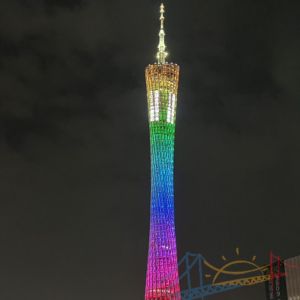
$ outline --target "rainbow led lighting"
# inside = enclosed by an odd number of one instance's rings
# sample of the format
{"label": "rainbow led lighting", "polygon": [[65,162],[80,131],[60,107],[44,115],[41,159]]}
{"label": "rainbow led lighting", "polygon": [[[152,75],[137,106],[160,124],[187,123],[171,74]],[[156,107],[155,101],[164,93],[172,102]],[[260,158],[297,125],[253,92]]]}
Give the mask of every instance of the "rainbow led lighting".
{"label": "rainbow led lighting", "polygon": [[159,34],[160,38],[157,57],[159,63],[148,66],[145,71],[148,103],[148,112],[150,135],[151,167],[151,202],[150,225],[149,247],[145,296],[145,300],[181,300],[178,274],[174,211],[174,187],[173,183],[174,171],[174,144],[177,97],[179,74],[179,65],[164,62],[167,54],[165,51],[163,21],[164,6],[161,4],[161,29]]}

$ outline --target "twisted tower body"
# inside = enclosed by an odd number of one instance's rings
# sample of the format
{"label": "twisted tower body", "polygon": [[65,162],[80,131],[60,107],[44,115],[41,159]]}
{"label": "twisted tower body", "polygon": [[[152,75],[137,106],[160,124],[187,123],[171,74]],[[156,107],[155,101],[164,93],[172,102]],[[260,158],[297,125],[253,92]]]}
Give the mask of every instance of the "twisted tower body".
{"label": "twisted tower body", "polygon": [[179,66],[165,61],[167,54],[164,39],[165,35],[164,28],[164,7],[162,3],[160,13],[161,28],[159,34],[159,41],[157,57],[158,62],[147,67],[145,71],[147,91],[151,155],[151,203],[150,226],[149,246],[145,298],[147,300],[181,300],[178,275],[176,242],[174,212],[174,192],[173,181],[175,124],[176,116],[177,95],[179,74]]}

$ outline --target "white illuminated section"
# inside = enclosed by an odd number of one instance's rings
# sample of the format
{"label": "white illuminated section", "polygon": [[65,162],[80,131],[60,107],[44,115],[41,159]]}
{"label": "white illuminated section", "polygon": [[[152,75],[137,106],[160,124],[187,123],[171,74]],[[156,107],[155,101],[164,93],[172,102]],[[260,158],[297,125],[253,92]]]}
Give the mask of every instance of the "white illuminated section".
{"label": "white illuminated section", "polygon": [[150,122],[153,121],[154,121],[154,112],[153,97],[153,93],[151,90],[149,93],[149,116]]}
{"label": "white illuminated section", "polygon": [[[163,99],[160,99],[161,96],[159,90],[153,90],[155,91],[150,91],[149,96],[149,116],[150,122],[157,121],[159,121],[160,115],[160,110],[165,110],[166,108],[166,122],[169,123],[174,124],[175,122],[176,102],[176,96],[173,92],[168,94],[167,103],[163,104],[159,102]],[[160,106],[163,105],[163,107]]]}
{"label": "white illuminated section", "polygon": [[155,121],[159,121],[159,97],[160,95],[158,90],[155,90],[154,93],[154,119]]}
{"label": "white illuminated section", "polygon": [[175,119],[176,101],[176,95],[172,93],[169,93],[168,101],[167,114],[167,122],[170,123],[174,124]]}
{"label": "white illuminated section", "polygon": [[150,90],[149,101],[150,102],[149,109],[149,114],[150,122],[155,121],[159,121],[159,103],[160,95],[158,90],[153,91],[155,92],[151,91]]}

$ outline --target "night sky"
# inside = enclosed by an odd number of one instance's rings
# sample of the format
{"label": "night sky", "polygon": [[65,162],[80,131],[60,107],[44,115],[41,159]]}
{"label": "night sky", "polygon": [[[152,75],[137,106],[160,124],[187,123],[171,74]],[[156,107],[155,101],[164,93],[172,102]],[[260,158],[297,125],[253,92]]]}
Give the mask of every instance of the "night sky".
{"label": "night sky", "polygon": [[[6,300],[142,300],[144,295],[149,220],[150,178],[150,159],[144,67],[155,61],[159,24],[159,1],[93,0],[0,0],[0,185],[0,298]],[[290,0],[188,0],[166,1],[166,40],[170,61],[178,63],[181,67],[176,134],[175,167],[175,187],[177,238],[179,258],[187,251],[199,252],[215,265],[222,265],[221,255],[236,260],[235,248],[240,247],[240,257],[250,259],[256,254],[258,264],[267,264],[270,249],[285,259],[300,254],[299,196],[300,162],[300,41],[299,2]],[[265,300],[264,284],[209,298],[213,300]]]}

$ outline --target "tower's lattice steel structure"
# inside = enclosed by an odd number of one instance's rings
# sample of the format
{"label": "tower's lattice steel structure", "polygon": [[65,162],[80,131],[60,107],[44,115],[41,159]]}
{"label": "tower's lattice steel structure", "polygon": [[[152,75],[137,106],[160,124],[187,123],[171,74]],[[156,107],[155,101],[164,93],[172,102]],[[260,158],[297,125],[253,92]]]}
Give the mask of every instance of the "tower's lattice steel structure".
{"label": "tower's lattice steel structure", "polygon": [[166,62],[167,53],[164,38],[165,38],[164,25],[164,7],[162,3],[160,10],[160,17],[161,27],[159,33],[159,42],[157,56],[157,63],[147,66],[145,71],[147,91],[150,138],[151,162],[151,203],[150,226],[149,246],[145,298],[147,300],[181,300],[178,274],[176,240],[174,214],[174,192],[173,181],[175,124],[176,116],[177,97],[179,74],[179,66],[175,64]]}

